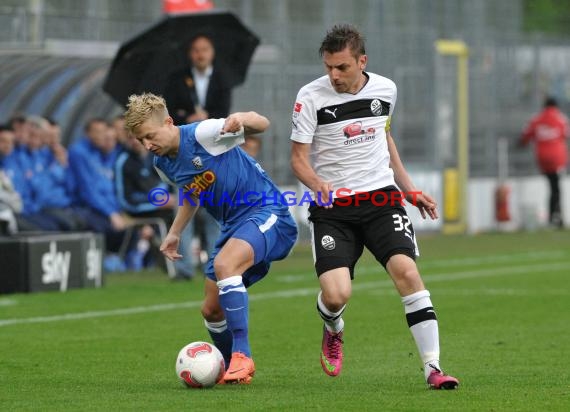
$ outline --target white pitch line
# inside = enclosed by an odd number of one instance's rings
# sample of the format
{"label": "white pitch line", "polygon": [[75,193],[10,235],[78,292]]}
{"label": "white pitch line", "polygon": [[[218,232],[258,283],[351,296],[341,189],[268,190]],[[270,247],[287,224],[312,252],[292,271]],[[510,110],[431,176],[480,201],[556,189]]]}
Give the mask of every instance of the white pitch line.
{"label": "white pitch line", "polygon": [[547,259],[545,258],[553,259],[563,257],[570,257],[570,255],[567,250],[552,250],[548,251],[540,251],[520,253],[500,254],[483,256],[448,259],[430,260],[422,262],[420,257],[419,264],[420,268],[445,267],[451,267],[460,265],[481,264],[486,264],[507,263],[517,259],[518,263],[522,260],[527,261],[525,260]]}
{"label": "white pitch line", "polygon": [[[461,265],[480,264],[486,264],[507,263],[516,260],[518,264],[522,261],[541,259],[552,259],[569,256],[568,252],[563,250],[553,250],[551,251],[543,251],[524,253],[501,254],[476,257],[448,259],[429,260],[424,262],[420,259],[418,265],[420,272],[424,269],[429,268],[444,268],[453,267]],[[276,280],[283,283],[294,283],[306,281],[308,279],[317,277],[314,272],[294,275],[284,275],[276,277]],[[373,266],[356,267],[356,277],[369,275],[373,274],[384,273],[383,269],[380,264]]]}
{"label": "white pitch line", "polygon": [[[536,290],[504,288],[458,289],[448,289],[430,288],[430,289],[436,297],[443,296],[501,296],[505,297],[512,296],[539,296],[543,297],[548,296],[570,296],[570,290],[549,289],[545,290],[542,289]],[[376,296],[397,296],[397,291],[393,288],[391,289],[377,289],[369,291],[369,294]]]}
{"label": "white pitch line", "polygon": [[[201,301],[186,302],[154,305],[99,311],[93,311],[60,315],[0,320],[0,327],[13,325],[43,323],[94,318],[129,315],[154,312],[158,312],[188,308],[200,307]],[[435,275],[425,277],[426,283],[448,282],[473,278],[491,277],[523,274],[535,271],[549,271],[570,270],[570,262],[516,266],[457,272],[449,274]],[[248,299],[254,301],[315,295],[319,289],[315,288],[302,288],[271,292],[251,294]],[[371,282],[353,284],[353,290],[369,290],[375,288],[392,287],[391,279]]]}

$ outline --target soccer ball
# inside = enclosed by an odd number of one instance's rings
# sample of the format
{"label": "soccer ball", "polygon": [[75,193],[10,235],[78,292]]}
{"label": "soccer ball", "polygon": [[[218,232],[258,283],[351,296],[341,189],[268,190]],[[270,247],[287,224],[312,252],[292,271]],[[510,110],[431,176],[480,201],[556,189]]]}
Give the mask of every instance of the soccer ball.
{"label": "soccer ball", "polygon": [[181,381],[189,387],[198,388],[206,388],[213,387],[223,377],[225,370],[224,358],[220,351],[213,345],[209,343],[200,341],[198,342],[193,342],[183,347],[180,351],[177,358],[175,367],[177,375]]}

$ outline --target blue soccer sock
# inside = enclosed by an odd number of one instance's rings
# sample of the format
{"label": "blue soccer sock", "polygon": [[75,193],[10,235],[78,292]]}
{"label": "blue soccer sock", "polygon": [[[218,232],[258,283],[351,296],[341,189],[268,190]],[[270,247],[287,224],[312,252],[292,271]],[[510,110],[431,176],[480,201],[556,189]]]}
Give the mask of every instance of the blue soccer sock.
{"label": "blue soccer sock", "polygon": [[219,349],[222,354],[224,358],[226,370],[228,368],[231,357],[232,351],[232,343],[233,341],[232,334],[227,327],[227,323],[225,319],[221,321],[217,322],[210,322],[205,319],[204,322],[206,327],[215,346]]}
{"label": "blue soccer sock", "polygon": [[233,276],[216,282],[219,289],[219,302],[226,316],[227,326],[233,337],[232,352],[240,352],[251,358],[251,353],[248,336],[248,296],[247,291],[243,283],[241,276]]}

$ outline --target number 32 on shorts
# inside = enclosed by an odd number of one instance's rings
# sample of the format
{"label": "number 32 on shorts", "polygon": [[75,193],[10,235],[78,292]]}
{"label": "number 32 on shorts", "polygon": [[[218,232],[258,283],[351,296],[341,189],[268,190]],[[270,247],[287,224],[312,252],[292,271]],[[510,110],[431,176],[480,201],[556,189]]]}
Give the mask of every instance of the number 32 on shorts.
{"label": "number 32 on shorts", "polygon": [[394,230],[397,232],[401,231],[405,231],[405,233],[411,235],[410,225],[411,223],[409,218],[407,215],[393,214]]}

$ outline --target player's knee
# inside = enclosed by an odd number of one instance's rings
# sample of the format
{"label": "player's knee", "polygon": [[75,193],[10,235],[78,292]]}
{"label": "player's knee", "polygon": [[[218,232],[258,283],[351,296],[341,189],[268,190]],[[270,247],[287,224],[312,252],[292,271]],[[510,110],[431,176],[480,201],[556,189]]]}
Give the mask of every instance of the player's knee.
{"label": "player's knee", "polygon": [[400,254],[396,254],[389,259],[386,265],[386,268],[396,285],[405,287],[406,289],[421,290],[423,285],[418,269],[414,261],[406,255]]}
{"label": "player's knee", "polygon": [[326,304],[327,309],[328,309],[332,312],[337,312],[341,310],[345,305],[347,301],[339,300],[332,300]]}
{"label": "player's knee", "polygon": [[395,282],[402,286],[409,288],[416,289],[422,283],[420,275],[416,268],[408,268],[397,271],[394,275]]}
{"label": "player's knee", "polygon": [[213,305],[205,301],[201,309],[201,313],[204,319],[210,322],[218,322],[224,319],[224,313],[219,305]]}
{"label": "player's knee", "polygon": [[227,278],[227,277],[235,275],[235,266],[231,263],[226,260],[215,258],[213,265],[216,277],[219,280]]}
{"label": "player's knee", "polygon": [[347,304],[350,297],[350,290],[337,290],[332,293],[323,293],[323,302],[328,309],[333,312],[337,312],[343,308]]}

